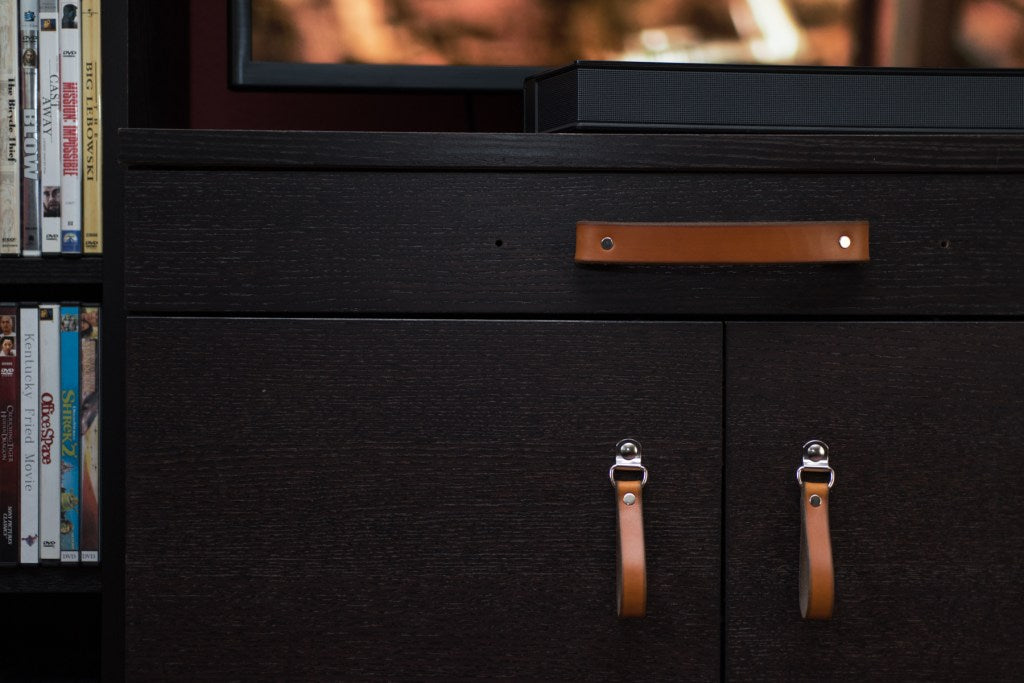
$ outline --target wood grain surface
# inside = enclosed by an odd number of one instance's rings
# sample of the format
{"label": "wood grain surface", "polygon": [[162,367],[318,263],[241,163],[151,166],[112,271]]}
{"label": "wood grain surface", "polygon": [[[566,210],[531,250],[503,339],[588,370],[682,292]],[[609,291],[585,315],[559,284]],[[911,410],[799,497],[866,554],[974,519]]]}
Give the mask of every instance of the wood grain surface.
{"label": "wood grain surface", "polygon": [[102,284],[102,259],[94,257],[74,258],[58,258],[13,258],[0,260],[0,286],[19,285],[35,285]]}
{"label": "wood grain surface", "polygon": [[[731,323],[726,325],[726,603],[725,666],[728,680],[1001,680],[1018,680],[1024,660],[1024,591],[1020,588],[1024,556],[1024,471],[1018,454],[1024,433],[1024,400],[1019,387],[1024,371],[1024,323]],[[837,601],[832,621],[802,622],[798,606],[799,490],[794,474],[801,461],[801,446],[811,438],[826,441],[837,479],[829,499]]]}
{"label": "wood grain surface", "polygon": [[[438,313],[582,315],[725,315],[996,316],[1024,314],[1024,230],[1018,229],[1024,210],[1024,174],[561,173],[388,171],[342,172],[137,170],[128,172],[126,293],[129,311],[418,314]],[[872,257],[869,263],[726,266],[585,266],[573,264],[577,220],[641,222],[766,221],[869,221]]]}
{"label": "wood grain surface", "polygon": [[[248,680],[461,679],[714,680],[719,676],[720,546],[721,324],[168,318],[129,318],[128,377],[126,599],[128,679]],[[615,505],[608,475],[615,443],[628,435],[640,440],[651,477],[644,494],[648,571],[648,618],[619,622],[615,615]]]}
{"label": "wood grain surface", "polygon": [[13,593],[52,593],[56,594],[77,593],[99,593],[101,589],[101,578],[99,568],[84,566],[33,566],[24,565],[16,567],[5,567],[0,574],[0,594]]}
{"label": "wood grain surface", "polygon": [[672,135],[461,133],[175,130],[143,129],[121,130],[121,162],[129,166],[318,169],[396,169],[429,168],[475,170],[611,170],[869,172],[1018,172],[1024,170],[1024,135],[945,135],[709,134]]}

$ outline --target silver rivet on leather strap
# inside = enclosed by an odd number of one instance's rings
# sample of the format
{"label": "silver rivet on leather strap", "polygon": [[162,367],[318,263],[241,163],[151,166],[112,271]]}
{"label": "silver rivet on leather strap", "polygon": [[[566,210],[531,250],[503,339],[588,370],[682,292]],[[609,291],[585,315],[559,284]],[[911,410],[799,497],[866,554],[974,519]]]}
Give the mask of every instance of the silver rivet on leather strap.
{"label": "silver rivet on leather strap", "polygon": [[810,497],[809,501],[812,507],[819,507],[822,501],[819,495],[815,494]]}
{"label": "silver rivet on leather strap", "polygon": [[614,243],[611,237],[606,237],[601,240],[601,247],[605,250],[609,250],[613,248]]}
{"label": "silver rivet on leather strap", "polygon": [[627,505],[632,505],[636,502],[636,498],[635,494],[631,493],[627,493],[623,498],[623,502]]}
{"label": "silver rivet on leather strap", "polygon": [[844,235],[839,238],[839,244],[841,248],[846,249],[850,247],[852,243],[851,237]]}

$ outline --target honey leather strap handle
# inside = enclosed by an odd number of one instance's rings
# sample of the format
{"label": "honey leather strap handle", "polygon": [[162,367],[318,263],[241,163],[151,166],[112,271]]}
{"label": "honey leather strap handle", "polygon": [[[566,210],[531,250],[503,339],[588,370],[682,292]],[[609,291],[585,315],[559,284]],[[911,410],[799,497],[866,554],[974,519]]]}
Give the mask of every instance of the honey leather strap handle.
{"label": "honey leather strap handle", "polygon": [[738,264],[860,262],[869,261],[868,223],[864,221],[768,223],[691,223],[669,224],[643,223],[617,223],[582,221],[577,223],[575,259],[577,263],[612,264]]}
{"label": "honey leather strap handle", "polygon": [[[618,549],[617,594],[618,616],[622,618],[644,617],[646,613],[647,589],[642,490],[647,480],[647,470],[641,463],[640,446],[635,440],[625,439],[617,445],[616,461],[609,471],[609,477],[614,488],[616,497]],[[615,475],[622,470],[640,474],[640,479],[620,479]]]}
{"label": "honey leather strap handle", "polygon": [[616,481],[615,489],[617,498],[618,520],[618,616],[624,618],[646,616],[646,564],[642,506],[642,486],[640,481],[634,480]]}
{"label": "honey leather strap handle", "polygon": [[[807,620],[827,620],[831,618],[834,604],[834,571],[829,519],[829,493],[834,483],[834,472],[828,464],[827,446],[820,441],[813,441],[805,445],[804,465],[798,469],[797,476],[801,491],[801,534],[799,582],[801,615]],[[807,472],[817,472],[828,476],[828,482],[805,481],[802,476]]]}
{"label": "honey leather strap handle", "polygon": [[805,619],[826,620],[831,618],[834,602],[834,573],[828,514],[828,485],[824,483],[806,482],[801,485],[802,505],[802,527],[800,573],[800,600],[801,614]]}

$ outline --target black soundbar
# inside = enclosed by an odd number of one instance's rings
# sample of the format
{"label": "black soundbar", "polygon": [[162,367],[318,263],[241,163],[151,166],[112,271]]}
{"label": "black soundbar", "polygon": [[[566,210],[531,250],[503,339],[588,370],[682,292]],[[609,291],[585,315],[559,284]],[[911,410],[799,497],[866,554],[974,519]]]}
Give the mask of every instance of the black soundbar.
{"label": "black soundbar", "polygon": [[1024,70],[924,69],[746,66],[581,61],[527,78],[524,89],[525,131],[530,132],[680,132],[708,131],[755,132],[940,132],[1003,133],[1024,131]]}

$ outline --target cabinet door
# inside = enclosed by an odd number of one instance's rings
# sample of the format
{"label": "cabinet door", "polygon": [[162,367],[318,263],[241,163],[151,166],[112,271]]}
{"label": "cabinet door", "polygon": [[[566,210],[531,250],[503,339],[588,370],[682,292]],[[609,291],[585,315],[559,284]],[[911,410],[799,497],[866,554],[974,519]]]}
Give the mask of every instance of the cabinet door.
{"label": "cabinet door", "polygon": [[[355,678],[716,679],[720,672],[721,324],[689,323],[172,318],[142,317],[128,320],[126,615],[128,677],[143,679],[350,679]],[[625,436],[639,439],[651,477],[644,492],[649,616],[635,621],[616,619],[616,504],[608,477],[615,444]]]}
{"label": "cabinet door", "polygon": [[[822,680],[850,679],[999,680],[1019,678],[1024,659],[1024,591],[1021,584],[1024,549],[1024,462],[1019,455],[1024,433],[1024,323],[739,323],[726,325],[725,602],[726,607],[725,668],[727,679]],[[836,479],[829,502],[835,577],[835,609],[830,621],[801,621],[798,600],[798,571],[801,515],[799,489],[794,474],[801,461],[803,443],[819,438],[828,444]]]}

